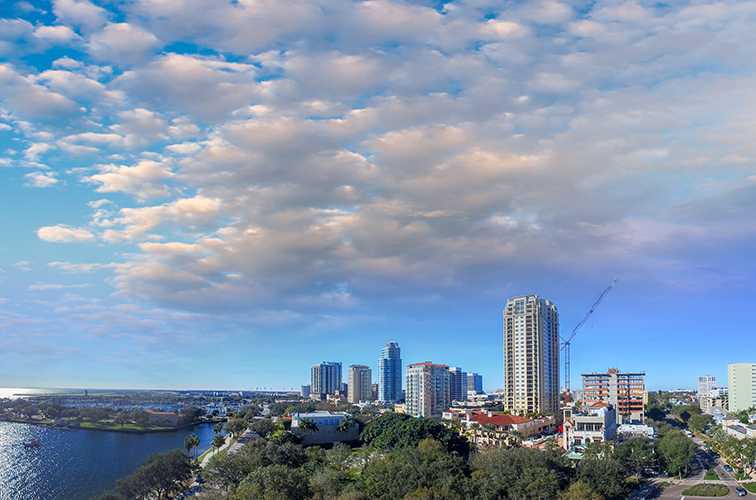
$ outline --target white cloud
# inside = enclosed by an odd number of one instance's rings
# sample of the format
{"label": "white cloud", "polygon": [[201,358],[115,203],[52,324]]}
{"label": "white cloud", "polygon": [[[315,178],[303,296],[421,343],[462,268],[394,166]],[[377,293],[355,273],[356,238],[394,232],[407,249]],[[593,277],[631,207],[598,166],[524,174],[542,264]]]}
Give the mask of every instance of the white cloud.
{"label": "white cloud", "polygon": [[0,101],[4,102],[7,107],[25,118],[36,119],[52,119],[71,114],[80,110],[75,102],[60,94],[52,91],[41,85],[34,83],[33,78],[22,76],[11,66],[7,64],[0,64]]}
{"label": "white cloud", "polygon": [[32,264],[31,262],[26,260],[15,262],[14,267],[21,271],[28,272],[32,270]]}
{"label": "white cloud", "polygon": [[89,39],[88,50],[93,57],[99,60],[109,62],[119,66],[134,64],[142,61],[153,51],[159,47],[160,42],[155,35],[137,26],[127,23],[109,23],[99,32],[93,34]]}
{"label": "white cloud", "polygon": [[103,193],[122,192],[130,194],[138,199],[143,200],[151,198],[167,196],[171,191],[164,183],[173,176],[170,166],[164,163],[148,160],[142,160],[132,166],[107,164],[97,166],[99,173],[85,177],[84,180],[97,185],[97,192]]}
{"label": "white cloud", "polygon": [[34,31],[34,36],[41,40],[54,44],[63,45],[67,44],[77,39],[78,35],[66,26],[59,25],[55,26],[50,26],[44,25],[37,27]]}
{"label": "white cloud", "polygon": [[53,173],[45,172],[33,172],[25,175],[26,180],[28,185],[39,188],[44,188],[52,186],[59,183],[59,179]]}
{"label": "white cloud", "polygon": [[62,243],[77,242],[85,242],[94,240],[95,237],[93,233],[87,229],[62,225],[40,227],[37,231],[37,235],[39,239],[50,242]]}
{"label": "white cloud", "polygon": [[56,16],[61,22],[75,26],[80,27],[85,30],[90,31],[95,29],[105,24],[108,16],[106,10],[94,4],[87,0],[53,0],[53,11]]}
{"label": "white cloud", "polygon": [[55,291],[73,289],[79,289],[86,288],[90,286],[89,284],[71,284],[49,283],[38,282],[32,284],[28,287],[29,291]]}

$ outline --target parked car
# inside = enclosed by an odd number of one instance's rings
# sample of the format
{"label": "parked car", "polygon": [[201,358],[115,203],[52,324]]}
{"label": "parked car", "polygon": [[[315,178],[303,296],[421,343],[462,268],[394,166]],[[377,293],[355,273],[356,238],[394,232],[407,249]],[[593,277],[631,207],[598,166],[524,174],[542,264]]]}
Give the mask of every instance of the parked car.
{"label": "parked car", "polygon": [[748,493],[747,492],[744,488],[740,487],[736,487],[735,489],[737,496],[741,497],[743,496],[747,496]]}

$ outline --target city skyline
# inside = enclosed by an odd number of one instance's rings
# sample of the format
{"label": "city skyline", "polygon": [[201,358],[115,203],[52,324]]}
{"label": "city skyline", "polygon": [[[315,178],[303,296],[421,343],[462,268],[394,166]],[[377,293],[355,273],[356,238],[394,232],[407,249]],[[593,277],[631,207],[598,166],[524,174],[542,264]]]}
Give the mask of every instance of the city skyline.
{"label": "city skyline", "polygon": [[756,353],[756,335],[748,328],[756,284],[756,226],[756,177],[752,103],[756,101],[756,63],[753,59],[755,2],[486,1],[376,1],[200,2],[203,8],[184,9],[181,2],[74,0],[14,0],[0,3],[0,350],[0,387],[190,388],[298,387],[310,378],[306,368],[324,358],[369,365],[377,380],[376,351],[390,338],[400,342],[405,365],[429,359],[482,374],[489,392],[501,387],[501,310],[508,297],[534,293],[558,303],[563,333],[578,323],[600,290],[617,278],[618,284],[572,343],[572,376],[612,366],[646,373],[649,390],[693,386],[702,372],[726,381],[728,363],[754,362],[740,353]]}

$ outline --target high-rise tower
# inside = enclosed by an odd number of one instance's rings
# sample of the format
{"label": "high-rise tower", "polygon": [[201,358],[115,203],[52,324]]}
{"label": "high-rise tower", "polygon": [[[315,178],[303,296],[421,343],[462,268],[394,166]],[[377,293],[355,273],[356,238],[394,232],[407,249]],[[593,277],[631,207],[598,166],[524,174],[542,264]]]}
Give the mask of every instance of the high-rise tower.
{"label": "high-rise tower", "polygon": [[532,413],[557,414],[559,407],[559,325],[557,308],[555,304],[548,300],[535,295],[513,297],[508,300],[503,312],[503,327],[504,403],[505,409],[518,414]]}
{"label": "high-rise tower", "polygon": [[400,348],[397,342],[391,341],[386,344],[381,351],[378,364],[379,392],[379,401],[386,402],[396,402],[401,400],[402,394],[402,365]]}
{"label": "high-rise tower", "polygon": [[362,365],[350,365],[349,367],[347,400],[352,403],[357,403],[372,400],[372,385],[371,370],[368,366]]}
{"label": "high-rise tower", "polygon": [[342,377],[342,364],[339,362],[323,362],[312,366],[311,371],[311,382],[310,397],[325,399],[327,395],[337,392],[341,389]]}

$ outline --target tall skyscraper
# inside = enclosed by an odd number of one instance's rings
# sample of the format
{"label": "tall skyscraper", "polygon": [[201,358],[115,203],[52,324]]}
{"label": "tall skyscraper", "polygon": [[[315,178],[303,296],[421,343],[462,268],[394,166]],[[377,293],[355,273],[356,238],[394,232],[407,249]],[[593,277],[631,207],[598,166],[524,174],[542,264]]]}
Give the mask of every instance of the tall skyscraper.
{"label": "tall skyscraper", "polygon": [[396,402],[402,400],[402,365],[400,348],[397,342],[392,341],[387,343],[383,348],[381,352],[378,364],[379,374],[379,401],[386,402]]}
{"label": "tall skyscraper", "polygon": [[339,362],[323,362],[312,366],[311,371],[311,375],[310,396],[314,398],[325,399],[326,395],[341,391],[342,377],[342,364]]}
{"label": "tall skyscraper", "polygon": [[508,300],[503,312],[503,325],[504,405],[507,410],[515,414],[534,413],[557,414],[559,407],[559,326],[557,306],[549,300],[533,295],[512,297]]}
{"label": "tall skyscraper", "polygon": [[372,383],[371,370],[368,366],[362,365],[349,365],[347,400],[352,403],[358,403],[362,401],[368,401],[372,400]]}
{"label": "tall skyscraper", "polygon": [[614,407],[618,424],[641,423],[645,422],[645,404],[647,397],[645,386],[645,372],[622,372],[615,368],[611,368],[605,373],[596,373],[582,374],[583,384],[583,391],[582,400],[588,403],[599,402],[604,402]]}
{"label": "tall skyscraper", "polygon": [[473,390],[477,393],[484,393],[483,387],[483,383],[482,376],[476,373],[468,373],[467,378],[467,391],[473,391]]}
{"label": "tall skyscraper", "polygon": [[756,363],[734,363],[728,365],[728,408],[730,412],[738,412],[756,406]]}
{"label": "tall skyscraper", "polygon": [[407,371],[406,398],[406,412],[410,415],[417,417],[436,417],[441,416],[443,412],[449,408],[451,402],[450,395],[450,375],[449,366],[428,362],[410,364]]}
{"label": "tall skyscraper", "polygon": [[698,386],[697,395],[699,399],[705,397],[709,397],[711,392],[716,386],[716,378],[711,375],[706,375],[698,377]]}
{"label": "tall skyscraper", "polygon": [[453,401],[467,401],[467,373],[458,367],[453,367],[449,368],[450,382],[450,399]]}

